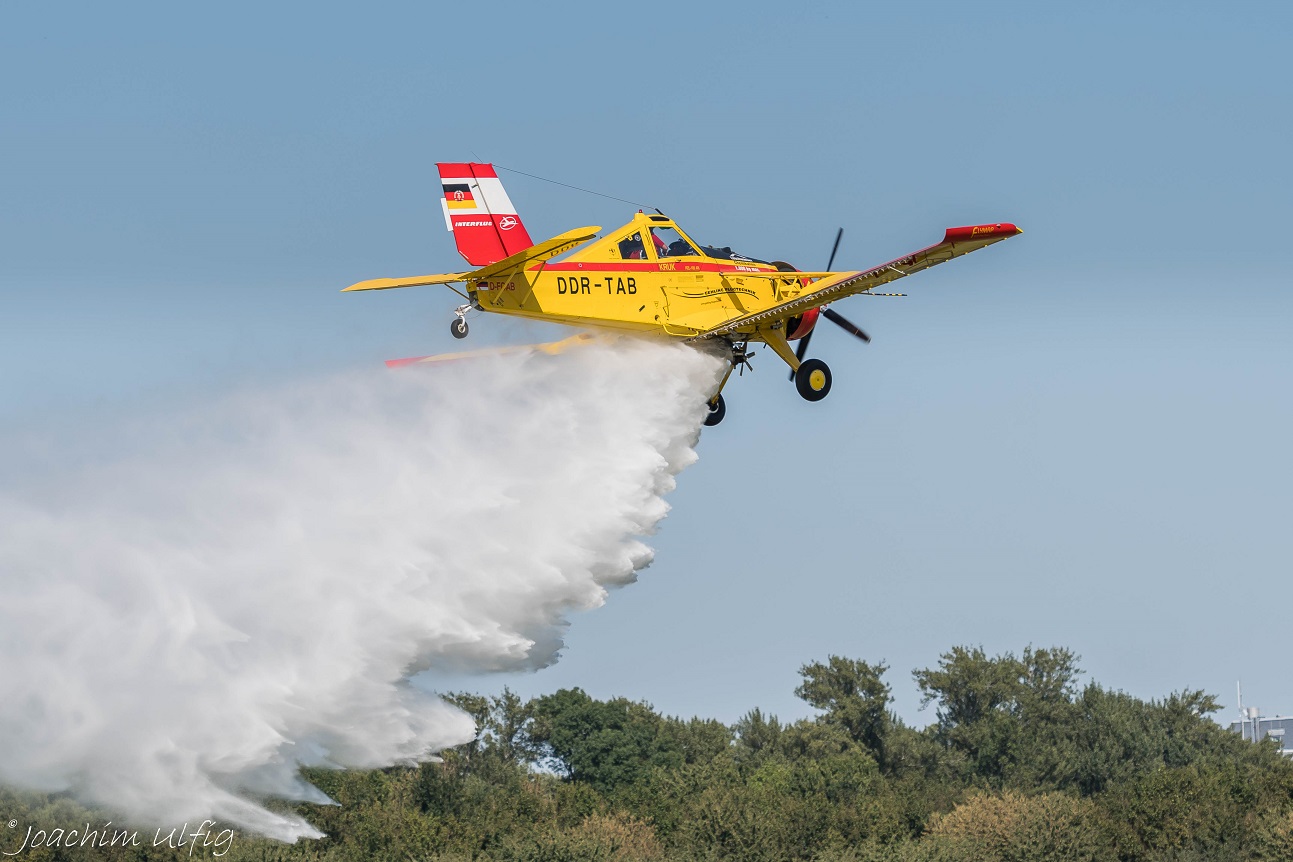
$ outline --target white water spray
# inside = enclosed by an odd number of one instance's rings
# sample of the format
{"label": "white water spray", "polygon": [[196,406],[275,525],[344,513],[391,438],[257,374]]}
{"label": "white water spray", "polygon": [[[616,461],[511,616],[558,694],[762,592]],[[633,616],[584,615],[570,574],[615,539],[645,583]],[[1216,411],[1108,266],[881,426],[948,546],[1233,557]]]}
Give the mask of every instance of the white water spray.
{"label": "white water spray", "polygon": [[323,801],[297,774],[300,764],[373,767],[418,759],[475,735],[468,716],[407,684],[410,674],[429,667],[476,671],[538,667],[556,660],[567,613],[600,606],[608,586],[630,582],[652,556],[639,539],[663,518],[674,475],[696,458],[692,447],[720,368],[714,358],[677,346],[622,341],[555,356],[516,356],[422,369],[341,376],[277,391],[245,393],[166,423],[132,445],[134,455],[78,468],[73,475],[24,477],[0,496],[0,782],[45,791],[69,791],[149,824],[215,817],[284,841],[321,834],[300,818],[269,812],[253,801],[258,794]]}

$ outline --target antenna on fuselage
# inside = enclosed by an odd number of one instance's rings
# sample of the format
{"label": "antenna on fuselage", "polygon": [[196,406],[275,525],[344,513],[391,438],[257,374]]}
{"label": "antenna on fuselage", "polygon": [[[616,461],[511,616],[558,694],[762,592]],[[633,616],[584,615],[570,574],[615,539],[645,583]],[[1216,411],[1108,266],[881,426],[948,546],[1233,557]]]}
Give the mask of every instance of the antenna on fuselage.
{"label": "antenna on fuselage", "polygon": [[650,208],[663,215],[658,208],[650,205],[576,186],[507,167],[494,163],[495,168],[518,174],[574,190],[609,199],[630,204],[642,208]]}

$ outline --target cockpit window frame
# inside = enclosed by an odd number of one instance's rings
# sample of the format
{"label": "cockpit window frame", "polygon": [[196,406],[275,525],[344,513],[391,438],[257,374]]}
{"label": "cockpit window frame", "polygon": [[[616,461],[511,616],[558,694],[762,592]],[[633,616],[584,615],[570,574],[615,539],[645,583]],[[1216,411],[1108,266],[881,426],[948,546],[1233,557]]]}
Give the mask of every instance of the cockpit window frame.
{"label": "cockpit window frame", "polygon": [[[650,216],[650,223],[644,223],[641,219],[608,237],[608,246],[621,261],[657,263],[661,261],[674,261],[688,258],[721,263],[747,263],[766,264],[767,262],[728,251],[728,256],[715,256],[709,252],[725,250],[714,246],[706,246],[699,243],[676,223],[671,219],[659,216]],[[658,254],[654,243],[643,242],[643,256],[639,258],[623,257],[619,246],[636,234],[650,235],[651,228],[672,229],[696,251],[697,255],[672,256],[661,258]]]}
{"label": "cockpit window frame", "polygon": [[[642,226],[635,224],[610,240],[610,247],[615,249],[616,253],[621,261],[633,261],[638,260],[645,261],[649,259],[645,253],[642,258],[630,258],[624,256],[620,247],[625,242],[630,241],[634,235],[640,235],[646,231]],[[644,249],[646,244],[643,240]]]}
{"label": "cockpit window frame", "polygon": [[692,239],[674,223],[670,221],[665,223],[652,225],[650,230],[671,230],[677,234],[678,238],[688,244],[693,253],[689,255],[670,255],[660,256],[659,251],[654,242],[651,244],[657,260],[670,261],[690,257],[703,258],[704,256],[697,243]]}

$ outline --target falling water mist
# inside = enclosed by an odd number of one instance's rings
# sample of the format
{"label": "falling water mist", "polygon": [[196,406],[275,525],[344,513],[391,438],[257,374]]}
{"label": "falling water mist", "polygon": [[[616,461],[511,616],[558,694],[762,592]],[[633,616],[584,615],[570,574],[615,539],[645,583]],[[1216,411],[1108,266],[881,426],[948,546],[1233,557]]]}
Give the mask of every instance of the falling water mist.
{"label": "falling water mist", "polygon": [[677,346],[628,341],[587,347],[561,356],[521,355],[397,372],[354,373],[232,396],[136,432],[114,455],[68,453],[75,469],[24,472],[0,493],[0,783],[43,791],[68,791],[148,825],[214,817],[284,841],[321,834],[299,817],[270,812],[256,801],[265,797],[326,801],[298,776],[300,766],[374,767],[421,759],[475,735],[468,716],[407,682],[418,670],[484,671],[540,667],[556,660],[568,614],[602,605],[608,586],[629,583],[652,556],[641,540],[664,517],[675,474],[696,459],[692,448],[721,364],[710,356]]}

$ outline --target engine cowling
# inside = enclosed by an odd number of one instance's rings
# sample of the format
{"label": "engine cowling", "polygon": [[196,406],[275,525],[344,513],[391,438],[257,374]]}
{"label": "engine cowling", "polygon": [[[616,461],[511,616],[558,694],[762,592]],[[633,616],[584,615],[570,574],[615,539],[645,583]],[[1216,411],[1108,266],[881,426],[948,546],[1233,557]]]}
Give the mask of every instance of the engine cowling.
{"label": "engine cowling", "polygon": [[[786,336],[788,341],[794,341],[804,337],[812,332],[820,315],[820,308],[813,308],[802,314],[789,319],[786,324]],[[781,272],[798,272],[797,267],[782,261],[776,261],[772,264]],[[808,285],[801,280],[805,287]]]}
{"label": "engine cowling", "polygon": [[821,312],[821,308],[811,308],[803,314],[789,319],[786,325],[786,336],[788,341],[794,341],[804,337],[813,331]]}

